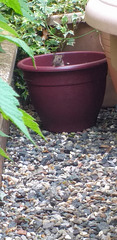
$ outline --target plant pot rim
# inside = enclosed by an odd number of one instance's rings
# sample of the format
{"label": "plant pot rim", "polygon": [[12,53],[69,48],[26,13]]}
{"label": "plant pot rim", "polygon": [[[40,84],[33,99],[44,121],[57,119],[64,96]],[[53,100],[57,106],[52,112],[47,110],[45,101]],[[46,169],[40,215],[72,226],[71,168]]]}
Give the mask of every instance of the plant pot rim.
{"label": "plant pot rim", "polygon": [[[68,55],[72,54],[72,55],[76,54],[80,55],[81,54],[89,54],[89,53],[93,55],[96,54],[102,56],[102,57],[103,58],[92,61],[86,62],[87,63],[73,64],[71,66],[68,62],[68,65],[61,66],[57,67],[53,66],[38,66],[34,67],[31,61],[32,61],[30,57],[24,59],[18,62],[17,66],[24,71],[35,72],[56,72],[73,71],[77,70],[86,69],[90,67],[88,66],[96,67],[99,63],[103,63],[106,62],[106,58],[104,52],[90,51],[71,51],[69,52],[64,52],[56,53],[59,55],[63,55],[63,61],[64,59],[64,55]],[[42,58],[46,57],[53,56],[53,53],[50,53],[48,54],[37,55],[33,58],[35,58],[35,62],[37,58]],[[30,64],[26,64],[29,63],[29,59],[30,60]]]}
{"label": "plant pot rim", "polygon": [[94,28],[95,28],[101,31],[112,34],[117,36],[117,30],[116,32],[117,26],[117,1],[113,0],[89,0],[86,6],[85,13],[85,20],[87,23],[88,24]]}

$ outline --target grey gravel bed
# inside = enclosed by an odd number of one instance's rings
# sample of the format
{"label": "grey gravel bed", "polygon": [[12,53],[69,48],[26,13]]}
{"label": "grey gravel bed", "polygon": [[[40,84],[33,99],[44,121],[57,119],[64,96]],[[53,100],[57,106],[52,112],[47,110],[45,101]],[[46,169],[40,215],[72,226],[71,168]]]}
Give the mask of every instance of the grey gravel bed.
{"label": "grey gravel bed", "polygon": [[55,134],[44,130],[43,133],[48,141],[46,142],[38,136],[31,132],[32,137],[40,148],[36,149],[14,126],[11,126],[10,133],[11,137],[8,141],[7,148],[8,154],[12,157],[13,162],[5,160],[4,166],[3,181],[2,188],[0,193],[3,198],[0,202],[0,239],[9,240],[24,240],[28,239],[55,240],[91,240],[117,240],[117,108],[108,108],[100,111],[96,126],[82,132],[72,133],[67,133]]}

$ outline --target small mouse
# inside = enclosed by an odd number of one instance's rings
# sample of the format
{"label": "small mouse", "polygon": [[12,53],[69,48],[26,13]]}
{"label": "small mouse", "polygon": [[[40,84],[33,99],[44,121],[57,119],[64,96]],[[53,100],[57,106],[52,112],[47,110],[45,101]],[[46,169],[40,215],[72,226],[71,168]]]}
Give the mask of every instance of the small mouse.
{"label": "small mouse", "polygon": [[53,66],[57,67],[62,66],[64,66],[64,63],[62,54],[58,54],[57,56],[56,52],[54,55],[53,53]]}

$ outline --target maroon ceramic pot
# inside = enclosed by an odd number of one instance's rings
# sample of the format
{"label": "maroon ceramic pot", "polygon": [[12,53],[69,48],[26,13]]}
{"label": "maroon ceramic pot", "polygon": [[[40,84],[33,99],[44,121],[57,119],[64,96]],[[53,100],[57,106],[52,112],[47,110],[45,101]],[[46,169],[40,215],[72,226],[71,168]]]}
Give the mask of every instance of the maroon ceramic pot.
{"label": "maroon ceramic pot", "polygon": [[24,78],[27,83],[32,102],[43,124],[44,128],[50,131],[55,132],[72,132],[81,131],[95,125],[99,111],[103,102],[104,95],[105,91],[107,70],[107,64],[106,59],[104,53],[100,52],[81,51],[76,51],[72,52],[63,52],[57,54],[62,54],[64,66],[56,67],[53,66],[53,54],[48,54],[35,56],[36,68],[33,66],[31,58],[26,58],[18,63],[18,67],[23,70],[24,74]]}

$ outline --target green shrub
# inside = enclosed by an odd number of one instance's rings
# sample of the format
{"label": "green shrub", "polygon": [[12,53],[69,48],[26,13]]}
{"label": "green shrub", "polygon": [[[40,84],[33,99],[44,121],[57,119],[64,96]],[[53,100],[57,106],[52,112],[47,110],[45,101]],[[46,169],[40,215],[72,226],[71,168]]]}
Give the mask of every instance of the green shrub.
{"label": "green shrub", "polygon": [[[5,9],[7,8],[2,7],[2,11],[6,14],[6,17],[10,19],[11,24],[14,24],[21,38],[33,49],[34,53],[35,54],[39,54],[59,51],[63,51],[62,50],[65,44],[70,45],[74,45],[75,42],[74,37],[74,30],[72,31],[69,29],[67,17],[64,14],[67,13],[81,12],[83,16],[84,15],[84,11],[87,0],[65,0],[67,1],[61,0],[31,0],[33,1],[28,1],[29,7],[32,12],[33,12],[34,16],[34,20],[32,21],[31,21],[24,16],[22,18],[17,15],[11,10]],[[57,24],[54,26],[49,26],[48,23],[48,18],[54,14],[63,14],[61,21],[61,24]],[[73,27],[73,29],[76,25],[76,21],[78,17],[74,14],[72,19]]]}

